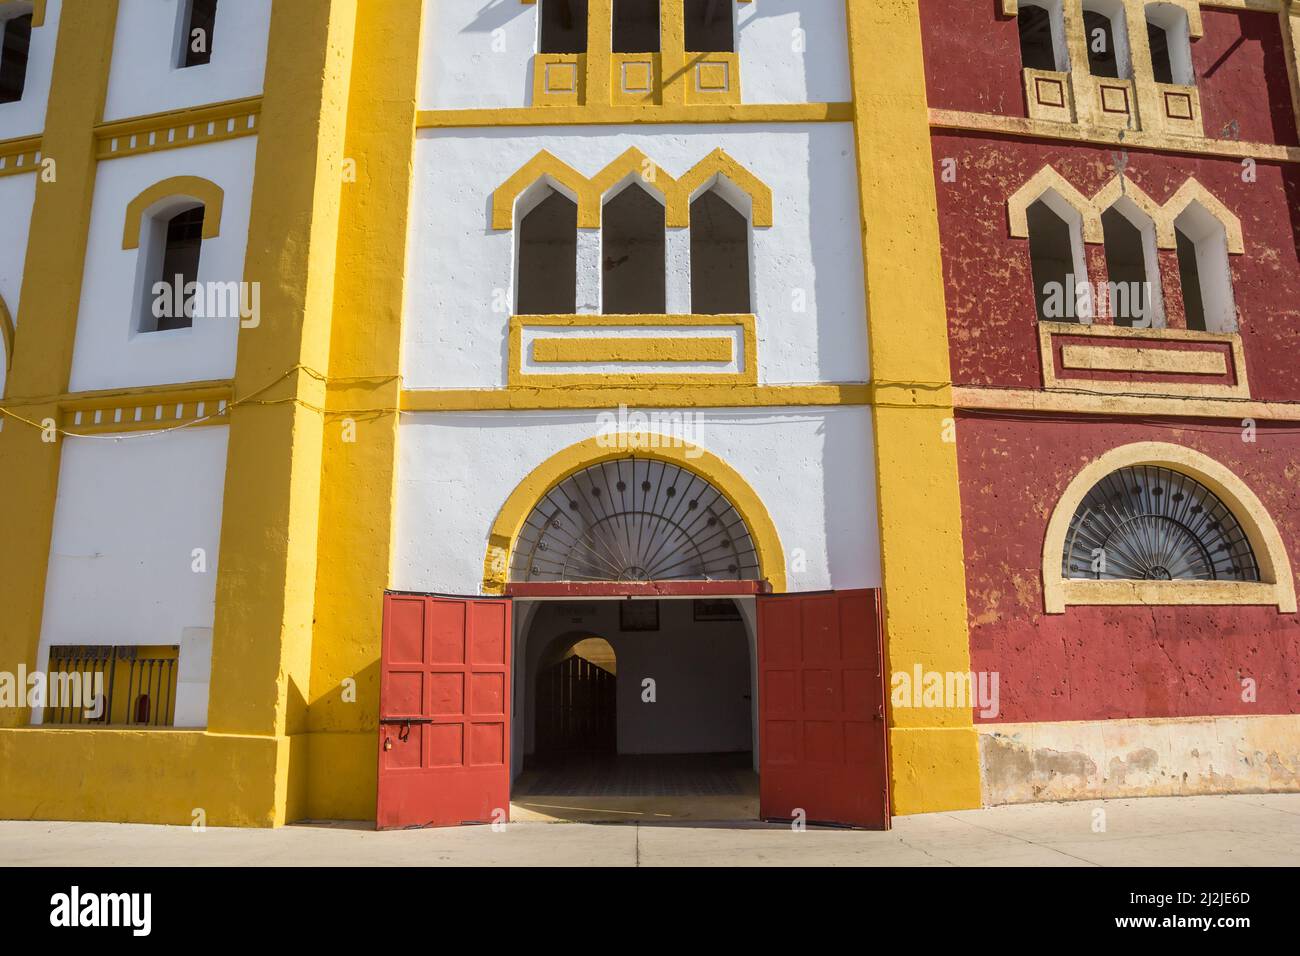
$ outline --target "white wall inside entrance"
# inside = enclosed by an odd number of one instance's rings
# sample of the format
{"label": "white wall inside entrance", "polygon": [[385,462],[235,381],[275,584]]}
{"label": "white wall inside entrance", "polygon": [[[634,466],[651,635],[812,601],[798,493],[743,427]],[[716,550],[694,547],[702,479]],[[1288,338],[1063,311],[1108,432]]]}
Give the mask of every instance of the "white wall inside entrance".
{"label": "white wall inside entrance", "polygon": [[[514,710],[516,721],[513,762],[517,773],[523,754],[535,752],[536,679],[540,664],[557,642],[566,643],[576,635],[595,635],[608,641],[617,656],[618,751],[625,754],[746,752],[755,748],[752,641],[744,620],[729,622],[695,622],[691,599],[659,600],[659,631],[624,632],[619,628],[619,601],[579,600],[559,602],[517,602],[516,618],[520,623],[516,641]],[[643,680],[655,680],[656,700],[652,704],[642,700]]]}

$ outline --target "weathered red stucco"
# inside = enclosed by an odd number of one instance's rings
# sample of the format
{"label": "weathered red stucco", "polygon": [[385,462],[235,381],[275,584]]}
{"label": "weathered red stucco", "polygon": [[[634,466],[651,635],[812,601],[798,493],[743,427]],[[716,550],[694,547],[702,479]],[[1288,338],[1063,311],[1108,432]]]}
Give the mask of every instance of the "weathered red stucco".
{"label": "weathered red stucco", "polygon": [[[1291,107],[1285,49],[1278,13],[1203,8],[1204,35],[1190,44],[1207,136],[1253,142],[1293,145],[1297,143],[1296,119]],[[1001,16],[1001,0],[920,0],[929,102],[931,108],[1027,117],[1016,20]]]}
{"label": "weathered red stucco", "polygon": [[[1234,294],[1253,397],[1268,400],[1292,400],[1300,393],[1300,255],[1297,244],[1300,215],[1300,173],[1293,164],[1259,162],[1253,166],[1253,181],[1242,180],[1246,168],[1237,160],[1130,151],[1126,154],[1092,146],[962,133],[935,132],[933,146],[954,379],[956,384],[1032,388],[1042,386],[1028,239],[1011,237],[1006,199],[1043,167],[1050,165],[1086,196],[1092,196],[1117,175],[1117,166],[1157,203],[1163,203],[1189,178],[1194,177],[1241,220],[1246,253],[1230,257]],[[954,160],[955,181],[944,181],[946,159]]]}
{"label": "weathered red stucco", "polygon": [[[1242,428],[1228,422],[1115,420],[1076,416],[1054,420],[961,413],[957,427],[972,662],[973,670],[1000,672],[1000,721],[1045,721],[1300,712],[1300,617],[1265,607],[1070,607],[1061,615],[1044,614],[1041,570],[1046,524],[1066,486],[1084,465],[1110,449],[1137,441],[1167,441],[1199,450],[1242,477],[1269,511],[1288,547],[1300,540],[1300,427],[1260,423],[1254,444],[1242,441]],[[1242,702],[1242,681],[1253,677],[1258,688],[1256,703]]]}

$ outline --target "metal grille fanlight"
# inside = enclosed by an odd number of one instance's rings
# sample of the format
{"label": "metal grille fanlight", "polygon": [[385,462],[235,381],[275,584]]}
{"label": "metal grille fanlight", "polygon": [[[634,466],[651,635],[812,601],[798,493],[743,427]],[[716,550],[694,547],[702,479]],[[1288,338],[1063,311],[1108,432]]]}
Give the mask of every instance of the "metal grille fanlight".
{"label": "metal grille fanlight", "polygon": [[565,479],[551,489],[529,515],[517,539],[510,576],[512,581],[653,581],[676,580],[757,580],[760,572],[756,550],[747,527],[728,499],[705,479],[674,464],[651,459],[629,457],[594,465]]}
{"label": "metal grille fanlight", "polygon": [[1062,573],[1065,578],[1144,580],[1206,580],[1259,581],[1259,567],[1242,526],[1220,499],[1194,479],[1161,466],[1135,466],[1111,473],[1089,491],[1073,517],[1067,534]]}

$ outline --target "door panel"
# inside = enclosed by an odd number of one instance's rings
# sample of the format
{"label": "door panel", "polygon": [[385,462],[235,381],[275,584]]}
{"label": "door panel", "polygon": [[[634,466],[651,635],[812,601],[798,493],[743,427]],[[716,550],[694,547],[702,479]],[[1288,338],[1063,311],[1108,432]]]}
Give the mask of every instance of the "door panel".
{"label": "door panel", "polygon": [[509,599],[432,597],[420,595],[385,594],[381,669],[377,825],[381,829],[509,820],[509,773],[511,605]]}
{"label": "door panel", "polygon": [[807,821],[885,829],[889,828],[886,724],[878,590],[863,590],[804,595],[762,595],[757,598],[758,616],[760,735],[760,816],[765,819],[792,819],[800,809]]}

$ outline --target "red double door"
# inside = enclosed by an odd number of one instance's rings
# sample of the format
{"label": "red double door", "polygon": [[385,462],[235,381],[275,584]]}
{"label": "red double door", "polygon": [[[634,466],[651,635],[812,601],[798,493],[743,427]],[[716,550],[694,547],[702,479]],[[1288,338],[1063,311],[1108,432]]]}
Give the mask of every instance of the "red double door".
{"label": "red double door", "polygon": [[[505,821],[509,819],[512,608],[509,599],[440,597],[391,593],[385,595],[381,672],[377,821],[379,829]],[[885,829],[889,825],[883,671],[880,638],[878,591],[850,591],[803,595],[764,595],[757,597],[760,749],[760,816],[765,819],[793,819]]]}

